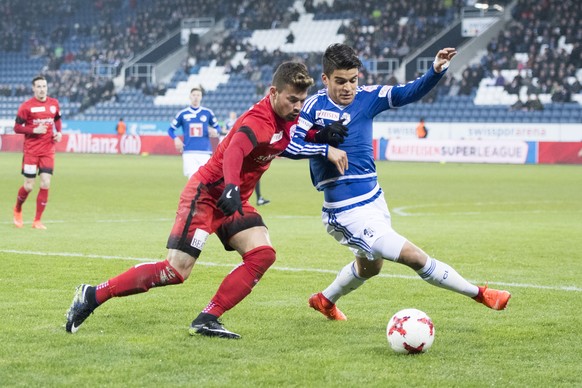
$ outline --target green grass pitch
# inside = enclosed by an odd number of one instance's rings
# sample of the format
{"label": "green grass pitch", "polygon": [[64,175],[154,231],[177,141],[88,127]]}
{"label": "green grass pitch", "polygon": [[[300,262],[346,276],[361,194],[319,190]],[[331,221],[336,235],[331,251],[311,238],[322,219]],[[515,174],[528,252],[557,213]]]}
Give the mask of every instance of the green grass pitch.
{"label": "green grass pitch", "polygon": [[[64,331],[64,316],[78,283],[100,283],[138,263],[163,259],[180,191],[185,183],[179,157],[59,154],[44,220],[48,231],[30,229],[38,185],[24,206],[25,228],[16,230],[11,222],[16,193],[22,182],[19,153],[0,153],[0,321],[0,386],[85,386],[154,387],[186,386],[229,387],[419,386],[442,387],[565,387],[582,386],[582,301],[582,171],[579,166],[435,164],[378,162],[378,174],[392,213],[394,228],[433,256],[448,263],[471,281],[509,290],[513,296],[506,311],[492,311],[463,296],[427,285],[405,266],[386,262],[382,274],[339,302],[349,321],[331,322],[307,306],[309,295],[326,287],[340,268],[351,260],[351,253],[326,234],[320,220],[321,194],[311,187],[306,161],[275,160],[262,181],[262,194],[273,202],[259,209],[267,224],[279,259],[246,300],[222,317],[226,327],[244,336],[238,341],[189,336],[186,328],[214,293],[225,274],[239,262],[237,254],[224,252],[215,235],[210,238],[189,280],[183,285],[154,289],[145,294],[115,299],[100,307],[73,336]],[[435,323],[436,339],[430,352],[416,356],[397,355],[389,349],[384,331],[391,314],[409,306],[426,311]]]}

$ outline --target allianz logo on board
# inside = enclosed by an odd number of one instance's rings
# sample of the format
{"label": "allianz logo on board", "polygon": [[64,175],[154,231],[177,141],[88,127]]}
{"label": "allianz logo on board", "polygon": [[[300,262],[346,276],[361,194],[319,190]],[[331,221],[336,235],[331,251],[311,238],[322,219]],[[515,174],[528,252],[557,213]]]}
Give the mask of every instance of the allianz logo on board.
{"label": "allianz logo on board", "polygon": [[68,136],[66,148],[66,152],[82,153],[129,154],[140,154],[141,150],[141,138],[137,135],[125,135],[120,138],[112,136],[103,136],[88,134],[72,134]]}

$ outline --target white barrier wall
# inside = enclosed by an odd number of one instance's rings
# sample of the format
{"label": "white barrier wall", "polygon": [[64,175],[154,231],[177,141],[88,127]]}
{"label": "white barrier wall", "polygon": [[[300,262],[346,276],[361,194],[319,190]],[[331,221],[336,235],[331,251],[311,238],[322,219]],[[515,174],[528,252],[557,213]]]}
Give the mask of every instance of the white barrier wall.
{"label": "white barrier wall", "polygon": [[[425,124],[428,129],[428,139],[435,140],[457,140],[461,139],[476,140],[510,140],[533,141],[550,141],[563,142],[582,141],[582,124],[534,123],[446,123],[429,122]],[[374,139],[409,139],[416,138],[416,122],[374,122]]]}

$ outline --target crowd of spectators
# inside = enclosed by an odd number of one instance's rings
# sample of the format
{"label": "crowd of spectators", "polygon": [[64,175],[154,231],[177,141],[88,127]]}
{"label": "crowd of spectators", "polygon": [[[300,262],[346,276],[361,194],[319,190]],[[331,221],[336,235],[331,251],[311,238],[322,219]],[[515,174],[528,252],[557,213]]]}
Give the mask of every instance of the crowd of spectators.
{"label": "crowd of spectators", "polygon": [[[346,43],[354,47],[361,58],[396,58],[401,59],[409,54],[415,48],[420,46],[430,37],[436,35],[454,20],[459,8],[459,1],[436,1],[432,2],[414,1],[390,1],[370,0],[362,2],[356,2],[348,0],[334,0],[333,9],[347,11],[354,16],[349,24],[342,27],[340,32],[346,35]],[[316,8],[317,12],[325,12],[329,5],[325,2],[321,2]]]}
{"label": "crowd of spectators", "polygon": [[[513,19],[507,28],[491,41],[487,48],[487,53],[481,60],[480,66],[484,71],[484,76],[496,79],[495,84],[504,87],[509,94],[518,94],[525,88],[527,95],[550,94],[553,102],[571,102],[571,94],[580,93],[582,86],[576,78],[576,71],[582,67],[582,2],[547,0],[542,1],[526,0],[519,0],[513,11]],[[511,79],[504,79],[499,70],[518,70],[518,74]],[[519,60],[515,53],[522,53],[524,60]]]}
{"label": "crowd of spectators", "polygon": [[[253,29],[284,28],[299,17],[292,0],[264,0],[233,2],[170,0],[159,2],[151,0],[55,0],[48,2],[33,0],[34,6],[19,0],[3,0],[0,5],[0,51],[27,51],[32,56],[47,58],[43,72],[51,82],[51,90],[60,100],[80,102],[84,108],[98,101],[115,97],[112,83],[107,79],[63,66],[77,61],[94,65],[108,65],[119,71],[126,62],[181,25],[182,18],[214,16],[216,20],[224,20],[228,32],[218,39],[202,43],[193,38],[189,44],[189,58],[185,64],[186,75],[195,72],[198,66],[212,63],[226,67],[228,72],[239,74],[255,83],[259,95],[270,81],[264,78],[273,64],[288,60],[303,60],[317,81],[321,72],[320,55],[316,53],[290,54],[276,50],[272,52],[252,46],[244,39]],[[577,69],[582,68],[582,4],[570,1],[544,0],[518,0],[511,23],[489,45],[480,63],[465,69],[459,78],[446,76],[436,94],[425,98],[425,102],[435,101],[442,95],[471,95],[483,77],[497,77],[496,83],[505,87],[509,93],[519,93],[525,85],[529,94],[550,93],[554,101],[571,101],[571,94],[580,92],[582,85],[573,78]],[[341,26],[340,31],[363,59],[388,58],[402,59],[415,48],[450,24],[467,0],[444,0],[435,2],[367,0],[356,2],[349,0],[320,1],[304,0],[305,10],[316,15],[347,17],[352,21]],[[397,80],[390,74],[377,75],[362,69],[361,75],[362,83],[396,84],[407,80]],[[127,85],[143,90],[147,95],[165,92],[165,86],[148,84],[139,79],[127,79]],[[69,18],[83,14],[83,8],[88,8],[92,23],[63,23]],[[233,54],[242,51],[246,53],[246,64],[230,65]],[[501,76],[501,69],[517,69],[520,75],[508,81]],[[12,95],[29,90],[29,86],[12,86]],[[80,41],[74,50],[64,48],[69,41]],[[527,54],[527,61],[518,61],[516,53]],[[0,93],[7,93],[5,86]]]}

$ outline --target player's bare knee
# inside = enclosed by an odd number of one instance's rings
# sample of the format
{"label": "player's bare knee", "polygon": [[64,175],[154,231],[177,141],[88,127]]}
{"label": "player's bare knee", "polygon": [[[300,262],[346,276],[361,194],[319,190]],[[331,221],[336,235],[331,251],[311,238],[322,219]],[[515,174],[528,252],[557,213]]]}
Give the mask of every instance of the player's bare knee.
{"label": "player's bare knee", "polygon": [[402,250],[398,259],[398,262],[403,264],[415,270],[421,269],[426,263],[428,257],[427,254],[410,242],[406,242]]}
{"label": "player's bare knee", "polygon": [[39,175],[40,188],[45,189],[49,189],[50,187],[52,175],[51,173],[43,172],[42,171]]}
{"label": "player's bare knee", "polygon": [[363,258],[357,257],[356,263],[357,275],[362,278],[368,279],[379,274],[383,265],[383,260],[380,259],[376,260],[368,260],[367,258]]}
{"label": "player's bare knee", "polygon": [[168,252],[167,259],[168,263],[182,276],[183,280],[187,279],[191,273],[196,260],[197,259],[184,252],[174,249],[170,249]]}
{"label": "player's bare knee", "polygon": [[35,184],[35,180],[33,179],[34,180],[26,179],[23,185],[24,189],[28,192],[31,192],[34,188]]}

